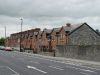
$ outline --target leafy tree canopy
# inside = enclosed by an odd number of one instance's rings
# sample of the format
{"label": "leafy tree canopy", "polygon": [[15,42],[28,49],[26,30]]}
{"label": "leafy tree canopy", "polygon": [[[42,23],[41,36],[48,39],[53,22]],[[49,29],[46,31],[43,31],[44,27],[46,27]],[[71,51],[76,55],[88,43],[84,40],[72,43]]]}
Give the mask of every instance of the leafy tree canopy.
{"label": "leafy tree canopy", "polygon": [[0,40],[0,45],[5,45],[5,38],[1,37]]}

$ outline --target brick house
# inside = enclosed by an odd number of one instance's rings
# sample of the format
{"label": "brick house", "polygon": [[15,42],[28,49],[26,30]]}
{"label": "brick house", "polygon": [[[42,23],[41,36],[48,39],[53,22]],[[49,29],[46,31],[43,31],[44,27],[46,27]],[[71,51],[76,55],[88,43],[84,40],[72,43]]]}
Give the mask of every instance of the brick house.
{"label": "brick house", "polygon": [[52,38],[51,42],[52,48],[56,48],[57,45],[67,45],[68,41],[68,33],[73,29],[77,27],[73,27],[70,23],[67,23],[66,26],[64,26],[57,28],[53,28],[52,32],[51,33],[51,38]]}
{"label": "brick house", "polygon": [[41,36],[41,51],[49,51],[49,45],[50,39],[49,41],[50,37],[50,34],[52,30],[50,29],[46,29],[46,28],[42,31]]}
{"label": "brick house", "polygon": [[12,47],[16,46],[15,47],[17,46],[17,37],[16,33],[15,33],[11,35],[10,42],[11,42],[10,45]]}
{"label": "brick house", "polygon": [[24,31],[21,33],[22,32],[11,34],[10,39],[10,44],[8,44],[12,47],[20,47],[20,37],[22,34],[21,41],[21,46],[25,49],[31,49],[35,52],[38,50],[44,51],[44,50],[48,51],[52,51],[52,49],[56,48],[56,45],[65,45],[68,41],[68,36],[66,36],[68,33],[70,29],[71,31],[72,26],[70,24],[66,24],[66,26],[64,26],[57,28],[49,29],[45,29],[42,31],[41,32],[39,28],[38,28],[25,31]]}
{"label": "brick house", "polygon": [[34,46],[32,42],[33,42],[34,38],[33,37],[34,33],[34,29],[30,30],[28,30],[28,34],[27,45],[27,49],[34,49]]}
{"label": "brick house", "polygon": [[37,38],[39,31],[34,31],[34,34],[32,40],[32,48],[34,53],[37,53],[39,48],[38,38]]}
{"label": "brick house", "polygon": [[32,52],[36,52],[37,48],[37,35],[40,30],[40,28],[35,28],[37,29],[28,30],[28,34],[25,36],[27,37],[26,40],[26,49],[29,49],[34,51]]}
{"label": "brick house", "polygon": [[37,47],[37,51],[40,52],[41,52],[42,48],[42,38],[41,40],[42,36],[41,38],[42,34],[42,31],[39,31],[36,38]]}
{"label": "brick house", "polygon": [[23,33],[22,40],[23,38],[22,44],[24,49],[27,49],[27,43],[28,35],[28,31],[24,31]]}
{"label": "brick house", "polygon": [[[16,33],[11,34],[9,38],[6,39],[6,46],[15,47],[20,47],[20,37],[21,39],[21,47],[25,48],[26,49],[35,49],[36,47],[35,48],[36,43],[34,42],[37,42],[33,40],[37,39],[34,37],[37,35],[34,35],[34,32],[37,33],[40,31],[40,28],[35,28],[37,29],[33,29],[25,31],[24,31],[21,33],[22,32]],[[22,36],[22,37],[21,38],[21,36]]]}
{"label": "brick house", "polygon": [[51,33],[51,37],[52,41],[51,39],[52,45],[52,47],[56,47],[56,45],[60,44],[58,43],[59,39],[58,39],[60,34],[59,33],[61,29],[62,28],[53,28],[52,32]]}

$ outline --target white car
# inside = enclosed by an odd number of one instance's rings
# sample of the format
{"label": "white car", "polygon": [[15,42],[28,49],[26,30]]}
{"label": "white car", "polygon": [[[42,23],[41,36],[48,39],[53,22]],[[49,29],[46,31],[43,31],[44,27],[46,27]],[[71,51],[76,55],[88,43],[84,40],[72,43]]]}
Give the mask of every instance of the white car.
{"label": "white car", "polygon": [[12,48],[10,47],[5,47],[5,51],[12,51]]}

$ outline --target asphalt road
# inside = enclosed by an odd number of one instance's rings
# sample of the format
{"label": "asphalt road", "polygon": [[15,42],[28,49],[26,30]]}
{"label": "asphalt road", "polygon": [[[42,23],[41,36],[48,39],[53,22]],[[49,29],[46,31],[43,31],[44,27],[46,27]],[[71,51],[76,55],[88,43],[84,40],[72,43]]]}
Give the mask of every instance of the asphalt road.
{"label": "asphalt road", "polygon": [[30,55],[18,52],[14,52],[2,51],[0,49],[0,75],[100,75],[100,71],[99,69],[84,67],[75,65],[67,64],[62,63],[54,61],[53,59],[53,61],[39,56],[38,58],[38,56]]}

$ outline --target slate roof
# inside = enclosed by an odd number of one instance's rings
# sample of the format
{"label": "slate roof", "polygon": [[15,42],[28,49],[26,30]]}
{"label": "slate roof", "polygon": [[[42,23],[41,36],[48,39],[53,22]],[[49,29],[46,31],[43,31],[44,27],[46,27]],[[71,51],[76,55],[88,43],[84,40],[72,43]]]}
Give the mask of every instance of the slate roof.
{"label": "slate roof", "polygon": [[56,32],[60,32],[61,28],[63,27],[65,31],[70,31],[71,32],[72,31],[83,24],[84,23],[79,23],[81,24],[74,24],[69,26],[65,25],[67,26],[63,26],[58,28],[54,28],[52,29]]}
{"label": "slate roof", "polygon": [[41,35],[43,31],[39,31],[38,34]]}
{"label": "slate roof", "polygon": [[46,33],[49,33],[50,34],[52,30],[53,29],[46,29],[42,30]]}
{"label": "slate roof", "polygon": [[86,23],[84,22],[85,23],[81,23],[76,25],[77,27],[72,30],[69,34],[70,35],[71,34],[84,25],[86,25],[98,35],[100,36],[100,34],[97,32],[91,27]]}
{"label": "slate roof", "polygon": [[60,28],[54,28],[52,29],[56,32],[59,32],[61,30],[61,26]]}
{"label": "slate roof", "polygon": [[66,31],[70,31],[70,32],[82,25],[84,23],[79,23],[81,24],[74,24],[69,26],[65,25],[67,26],[63,26],[64,30]]}

